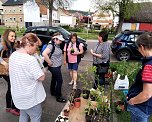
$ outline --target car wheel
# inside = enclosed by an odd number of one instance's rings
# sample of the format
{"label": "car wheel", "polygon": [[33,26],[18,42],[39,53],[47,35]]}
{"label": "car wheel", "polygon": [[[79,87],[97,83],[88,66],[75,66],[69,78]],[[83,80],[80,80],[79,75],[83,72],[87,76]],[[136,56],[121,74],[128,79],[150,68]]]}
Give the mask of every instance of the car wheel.
{"label": "car wheel", "polygon": [[119,51],[116,55],[116,58],[121,61],[123,60],[127,60],[125,61],[129,60],[131,55],[129,51],[127,50],[123,50]]}

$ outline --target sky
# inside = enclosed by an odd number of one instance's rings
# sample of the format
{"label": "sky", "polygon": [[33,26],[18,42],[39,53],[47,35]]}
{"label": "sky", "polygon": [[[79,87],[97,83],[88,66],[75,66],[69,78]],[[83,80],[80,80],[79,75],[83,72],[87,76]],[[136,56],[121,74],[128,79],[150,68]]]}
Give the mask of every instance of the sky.
{"label": "sky", "polygon": [[85,11],[89,11],[89,7],[90,9],[91,7],[90,3],[91,5],[91,0],[75,0],[75,1],[71,7],[72,10],[78,10]]}

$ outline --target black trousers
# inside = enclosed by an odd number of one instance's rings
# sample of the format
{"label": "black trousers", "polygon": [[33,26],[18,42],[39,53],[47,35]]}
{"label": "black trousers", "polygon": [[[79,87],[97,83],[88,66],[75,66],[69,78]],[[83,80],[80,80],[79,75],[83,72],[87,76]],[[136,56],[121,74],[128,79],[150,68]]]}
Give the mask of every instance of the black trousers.
{"label": "black trousers", "polygon": [[52,78],[50,87],[50,91],[52,95],[56,95],[57,98],[62,96],[61,91],[63,81],[62,76],[61,70],[61,66],[57,67],[50,67],[48,68],[49,70],[52,74]]}
{"label": "black trousers", "polygon": [[19,110],[15,107],[15,106],[12,99],[11,90],[10,80],[9,76],[4,75],[0,76],[4,79],[5,79],[6,83],[7,81],[8,87],[6,94],[6,108],[9,108],[15,109]]}
{"label": "black trousers", "polygon": [[[98,70],[95,75],[95,81],[93,87],[95,89],[97,89],[98,85],[101,86],[101,85],[105,85],[105,74],[107,73],[98,73]],[[99,65],[104,66],[109,66],[109,63],[103,63],[99,64],[93,64],[93,67],[94,65],[97,69]]]}

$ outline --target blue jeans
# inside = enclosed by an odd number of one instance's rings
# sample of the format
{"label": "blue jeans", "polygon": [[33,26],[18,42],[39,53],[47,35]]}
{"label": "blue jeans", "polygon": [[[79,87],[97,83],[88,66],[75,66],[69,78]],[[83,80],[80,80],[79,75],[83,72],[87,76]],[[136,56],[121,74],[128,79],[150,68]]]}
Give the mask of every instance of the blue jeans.
{"label": "blue jeans", "polygon": [[148,122],[149,120],[150,115],[148,115],[146,114],[137,107],[134,105],[127,104],[127,110],[130,111],[131,115],[131,122]]}
{"label": "blue jeans", "polygon": [[41,120],[42,110],[41,103],[37,105],[36,105],[31,108],[24,110],[21,109],[20,112],[19,122],[28,122],[29,116],[31,121],[32,122],[40,122]]}

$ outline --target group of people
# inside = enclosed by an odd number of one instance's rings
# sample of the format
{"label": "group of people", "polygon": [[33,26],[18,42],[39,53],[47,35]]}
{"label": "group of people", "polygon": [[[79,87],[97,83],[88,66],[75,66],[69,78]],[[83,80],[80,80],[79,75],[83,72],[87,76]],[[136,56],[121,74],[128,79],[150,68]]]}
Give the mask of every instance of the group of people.
{"label": "group of people", "polygon": [[[16,35],[15,30],[7,29],[2,36],[2,40],[0,44],[0,52],[4,52],[0,60],[0,64],[4,65],[7,70],[9,70],[9,75],[1,75],[1,77],[7,81],[8,87],[6,95],[6,111],[18,116],[20,115],[19,122],[27,122],[29,116],[32,122],[40,122],[41,118],[42,110],[41,103],[46,99],[46,94],[42,83],[45,79],[45,73],[43,69],[44,68],[42,64],[41,59],[36,57],[38,47],[42,44],[39,38],[35,34],[29,33],[23,36],[20,41],[16,41]],[[56,102],[66,102],[66,98],[63,98],[61,90],[63,81],[61,69],[62,63],[67,64],[70,74],[71,80],[68,85],[73,85],[73,89],[77,89],[77,81],[78,67],[81,60],[80,56],[84,53],[83,44],[78,42],[77,34],[75,33],[71,34],[69,42],[65,44],[63,51],[64,51],[64,56],[62,59],[62,50],[60,49],[60,45],[64,39],[62,35],[56,32],[53,36],[51,41],[43,52],[42,54],[48,66],[48,70],[51,72],[52,76],[50,88],[51,95],[56,97]],[[140,53],[144,56],[143,57],[142,69],[138,73],[134,84],[130,88],[126,98],[128,111],[132,112],[131,113],[131,122],[147,122],[152,112],[152,53],[152,33],[148,32],[143,34],[137,39],[136,44]],[[97,69],[100,67],[109,66],[110,60],[110,45],[107,41],[107,33],[100,31],[98,37],[98,41],[94,49],[91,49],[90,52],[93,58],[93,64]],[[105,73],[101,73],[97,70],[96,74],[100,77],[94,81],[93,89],[97,89],[98,85],[105,85]],[[2,59],[4,58],[9,58],[9,63]]]}

